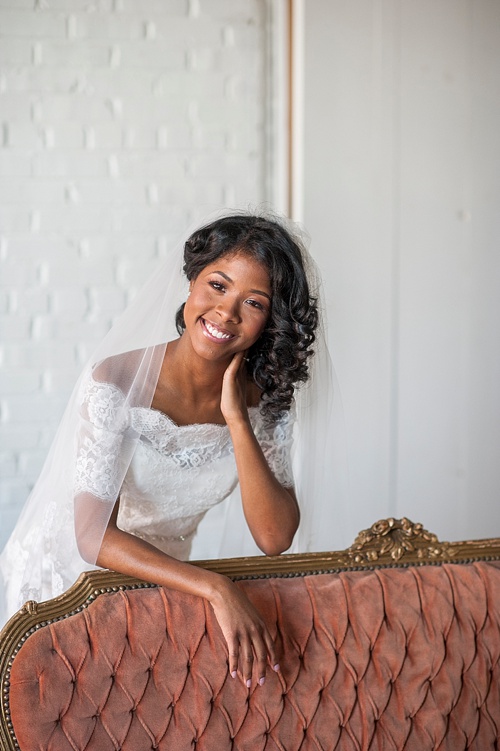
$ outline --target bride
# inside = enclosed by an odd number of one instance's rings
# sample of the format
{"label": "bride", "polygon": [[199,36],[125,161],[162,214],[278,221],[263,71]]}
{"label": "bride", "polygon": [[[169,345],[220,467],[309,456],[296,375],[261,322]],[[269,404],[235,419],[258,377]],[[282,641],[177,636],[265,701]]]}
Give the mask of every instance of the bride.
{"label": "bride", "polygon": [[[189,288],[175,316],[177,337],[168,336],[167,314],[180,291],[175,259],[170,257],[110,333],[89,364],[78,383],[41,476],[0,559],[6,599],[4,617],[12,614],[25,600],[54,597],[72,584],[80,572],[94,564],[205,598],[212,607],[228,647],[228,671],[234,679],[238,670],[246,684],[265,682],[266,663],[279,670],[274,644],[262,618],[237,586],[226,577],[188,563],[193,536],[206,512],[239,488],[245,522],[258,548],[269,556],[289,550],[301,519],[294,485],[291,457],[295,423],[297,387],[309,379],[318,323],[318,305],[308,278],[310,262],[299,240],[278,220],[250,214],[223,216],[194,232],[184,245],[183,269]],[[319,411],[312,397],[301,413]]]}

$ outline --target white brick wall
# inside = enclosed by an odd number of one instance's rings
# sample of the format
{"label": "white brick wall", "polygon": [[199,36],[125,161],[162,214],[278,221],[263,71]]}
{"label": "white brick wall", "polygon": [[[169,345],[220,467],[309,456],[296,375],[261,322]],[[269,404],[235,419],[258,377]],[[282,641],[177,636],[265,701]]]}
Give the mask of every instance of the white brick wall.
{"label": "white brick wall", "polygon": [[266,21],[269,5],[262,0],[0,0],[0,544],[1,548],[36,477],[82,362],[171,243],[194,221],[220,205],[247,206],[268,200],[265,140],[269,132],[269,112],[266,102],[268,66]]}

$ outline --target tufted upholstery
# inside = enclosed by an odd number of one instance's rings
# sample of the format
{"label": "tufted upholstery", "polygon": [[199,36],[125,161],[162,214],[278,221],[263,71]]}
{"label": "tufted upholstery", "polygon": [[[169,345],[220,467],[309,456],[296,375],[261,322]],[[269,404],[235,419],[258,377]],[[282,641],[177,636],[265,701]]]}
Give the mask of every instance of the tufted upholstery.
{"label": "tufted upholstery", "polygon": [[494,750],[500,742],[500,562],[390,568],[243,581],[240,585],[265,618],[279,645],[282,674],[269,670],[265,686],[246,688],[240,678],[228,678],[225,645],[210,607],[203,600],[159,588],[136,589],[103,594],[79,613],[39,629],[24,643],[11,666],[9,703],[16,736],[22,751],[146,751],[153,748],[165,751],[334,751],[359,751]]}

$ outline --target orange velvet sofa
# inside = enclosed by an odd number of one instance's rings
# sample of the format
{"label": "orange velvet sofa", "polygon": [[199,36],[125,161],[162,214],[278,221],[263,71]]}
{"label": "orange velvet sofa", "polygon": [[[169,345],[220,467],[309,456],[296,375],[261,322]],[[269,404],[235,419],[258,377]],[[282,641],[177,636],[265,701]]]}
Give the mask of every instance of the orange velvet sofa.
{"label": "orange velvet sofa", "polygon": [[500,539],[446,543],[407,519],[386,519],[359,534],[350,549],[329,553],[224,560],[199,563],[233,577],[260,610],[277,642],[282,672],[269,670],[265,684],[247,689],[242,680],[228,677],[226,647],[210,606],[202,600],[105,571],[87,573],[62,597],[43,603],[28,602],[0,633],[1,751],[150,751],[334,751],[430,751],[491,750],[500,747]]}

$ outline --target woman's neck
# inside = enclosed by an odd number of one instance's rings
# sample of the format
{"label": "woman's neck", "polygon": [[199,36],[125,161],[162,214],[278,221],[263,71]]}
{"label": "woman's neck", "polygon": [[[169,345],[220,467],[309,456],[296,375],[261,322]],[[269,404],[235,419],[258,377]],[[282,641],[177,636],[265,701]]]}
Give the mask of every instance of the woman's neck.
{"label": "woman's neck", "polygon": [[193,350],[187,337],[183,335],[178,339],[168,343],[152,404],[153,407],[167,414],[178,424],[189,424],[195,422],[224,422],[220,409],[220,403],[223,375],[229,363],[224,361],[213,362],[200,357]]}
{"label": "woman's neck", "polygon": [[164,360],[165,369],[170,371],[182,388],[189,392],[191,397],[216,395],[220,396],[224,374],[232,358],[221,360],[210,360],[198,355],[192,346],[188,334],[185,333],[178,339],[168,344]]}

